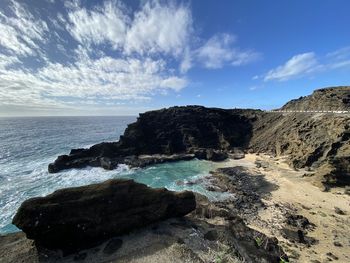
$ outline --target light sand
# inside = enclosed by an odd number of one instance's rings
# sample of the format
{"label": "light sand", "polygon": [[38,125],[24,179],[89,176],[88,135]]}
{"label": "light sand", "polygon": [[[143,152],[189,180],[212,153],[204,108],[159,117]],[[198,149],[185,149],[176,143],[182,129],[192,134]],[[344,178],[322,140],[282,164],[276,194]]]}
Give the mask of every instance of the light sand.
{"label": "light sand", "polygon": [[[313,262],[329,262],[326,253],[330,252],[339,258],[336,262],[350,262],[350,196],[345,194],[343,189],[334,189],[330,192],[324,192],[313,184],[311,177],[303,177],[303,174],[309,173],[303,170],[297,171],[290,168],[286,163],[283,158],[274,158],[264,155],[247,154],[245,158],[240,160],[230,160],[220,164],[221,167],[227,167],[239,165],[249,167],[255,167],[254,163],[257,159],[268,162],[269,168],[253,168],[258,172],[264,175],[266,180],[279,186],[277,190],[273,191],[271,199],[264,201],[268,209],[260,211],[259,216],[260,218],[252,222],[250,226],[270,236],[275,236],[283,243],[287,253],[292,254],[296,252],[301,256],[293,262],[312,262],[312,260],[319,260]],[[295,245],[290,243],[280,235],[278,230],[283,224],[284,219],[283,212],[286,209],[295,212],[308,218],[310,222],[314,223],[316,227],[314,231],[309,231],[308,236],[316,238],[320,243],[308,247],[302,244]],[[346,212],[346,215],[340,215],[335,212],[335,206]],[[343,246],[335,246],[333,242],[338,242]]]}

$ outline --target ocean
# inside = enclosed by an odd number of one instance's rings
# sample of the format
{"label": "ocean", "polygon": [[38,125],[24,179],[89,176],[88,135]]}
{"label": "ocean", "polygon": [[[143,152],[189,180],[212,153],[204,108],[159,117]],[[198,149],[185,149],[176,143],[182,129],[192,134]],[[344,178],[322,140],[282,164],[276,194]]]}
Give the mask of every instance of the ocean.
{"label": "ocean", "polygon": [[[19,231],[11,222],[13,217],[21,203],[28,198],[47,195],[58,189],[75,186],[79,186],[103,181],[113,178],[130,178],[153,187],[165,187],[170,190],[192,190],[206,195],[211,199],[226,198],[225,196],[212,193],[205,189],[205,180],[201,180],[216,166],[211,162],[196,160],[155,165],[140,169],[132,169],[122,164],[116,169],[112,171],[107,171],[101,168],[70,169],[50,175],[47,170],[48,164],[54,161],[58,155],[69,153],[70,149],[75,148],[89,147],[97,143],[109,141],[117,141],[129,123],[134,122],[137,117],[121,117],[110,116],[106,117],[44,117],[0,118],[0,234]],[[197,184],[185,184],[190,181],[197,181]]]}

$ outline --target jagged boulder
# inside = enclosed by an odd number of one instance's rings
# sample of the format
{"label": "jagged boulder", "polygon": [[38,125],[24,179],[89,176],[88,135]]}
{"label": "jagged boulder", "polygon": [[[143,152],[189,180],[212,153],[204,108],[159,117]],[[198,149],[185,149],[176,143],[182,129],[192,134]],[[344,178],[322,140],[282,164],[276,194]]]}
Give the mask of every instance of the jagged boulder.
{"label": "jagged boulder", "polygon": [[132,180],[107,180],[106,182],[86,186],[62,189],[55,192],[45,197],[39,197],[26,200],[20,207],[13,220],[13,224],[24,231],[29,239],[34,239],[37,244],[48,248],[61,249],[68,252],[91,247],[111,237],[127,233],[133,230],[167,218],[184,216],[196,208],[196,203],[194,194],[188,191],[180,192],[174,192],[164,189],[153,189],[143,184],[137,183]]}

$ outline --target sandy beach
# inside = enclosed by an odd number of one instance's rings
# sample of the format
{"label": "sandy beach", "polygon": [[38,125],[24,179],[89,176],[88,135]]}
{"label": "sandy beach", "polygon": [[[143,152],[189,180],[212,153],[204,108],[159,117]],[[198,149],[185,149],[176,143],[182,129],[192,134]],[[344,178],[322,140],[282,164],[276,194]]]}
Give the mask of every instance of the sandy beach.
{"label": "sandy beach", "polygon": [[[343,188],[334,188],[329,192],[325,192],[320,188],[314,185],[312,178],[307,176],[311,172],[303,170],[298,171],[291,168],[285,163],[283,157],[275,158],[265,155],[247,154],[244,159],[238,160],[229,160],[220,164],[221,167],[244,166],[250,168],[258,174],[262,174],[267,181],[278,186],[271,192],[271,196],[263,201],[266,205],[266,209],[260,210],[257,218],[248,223],[251,227],[270,236],[276,236],[283,245],[285,250],[288,255],[295,259],[290,261],[297,262],[327,262],[331,260],[337,260],[337,262],[350,262],[350,196],[345,194]],[[284,214],[288,212],[304,216],[315,225],[314,230],[308,231],[308,235],[316,240],[316,243],[309,246],[295,242],[293,244],[280,234],[282,228],[285,220]],[[259,160],[266,162],[266,168],[256,168],[255,162]],[[312,172],[317,174],[317,170]]]}

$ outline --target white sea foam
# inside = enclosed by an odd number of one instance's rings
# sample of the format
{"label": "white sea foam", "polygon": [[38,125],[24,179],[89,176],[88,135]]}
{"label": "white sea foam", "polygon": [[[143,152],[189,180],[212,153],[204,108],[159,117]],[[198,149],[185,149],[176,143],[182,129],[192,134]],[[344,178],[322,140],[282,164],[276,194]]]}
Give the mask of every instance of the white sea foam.
{"label": "white sea foam", "polygon": [[[47,168],[48,164],[55,160],[58,155],[67,153],[71,148],[82,148],[82,146],[89,146],[102,141],[115,141],[124,130],[127,123],[133,122],[134,118],[129,119],[116,117],[110,118],[93,117],[81,118],[70,118],[32,118],[0,119],[0,157],[0,234],[19,230],[10,224],[13,217],[21,203],[29,198],[47,195],[58,189],[84,185],[100,182],[113,178],[130,178],[153,187],[165,187],[172,191],[191,190],[207,195],[210,199],[225,198],[224,194],[218,196],[206,190],[204,182],[199,179],[206,177],[213,167],[210,162],[196,160],[161,164],[148,167],[144,169],[131,169],[126,165],[119,165],[116,170],[108,171],[101,168],[70,169],[54,174],[49,174]],[[177,181],[185,183],[178,186]],[[195,180],[196,184],[187,184]]]}

